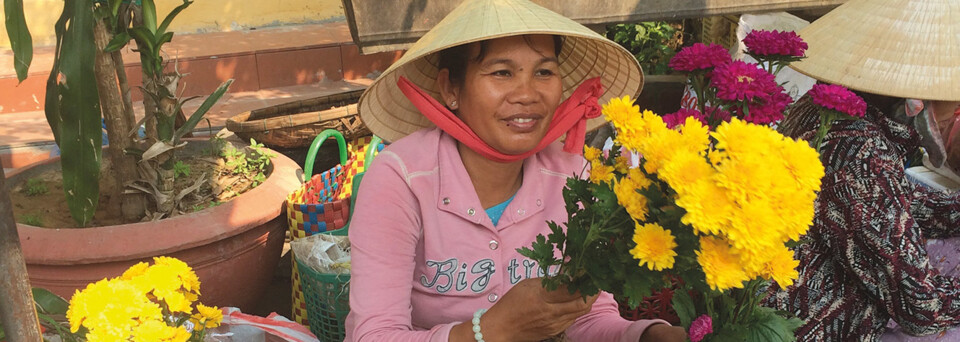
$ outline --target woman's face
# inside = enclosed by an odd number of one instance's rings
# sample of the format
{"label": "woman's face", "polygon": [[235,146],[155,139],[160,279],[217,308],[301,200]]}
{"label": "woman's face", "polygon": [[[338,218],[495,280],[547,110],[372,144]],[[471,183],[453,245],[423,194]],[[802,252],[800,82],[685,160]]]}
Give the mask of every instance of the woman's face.
{"label": "woman's face", "polygon": [[[553,37],[546,35],[532,35],[501,38],[488,41],[483,58],[479,62],[476,58],[480,52],[480,44],[472,44],[469,49],[469,57],[462,85],[441,82],[441,89],[448,104],[456,100],[455,110],[462,121],[466,124],[488,145],[505,154],[518,154],[526,152],[537,146],[545,135],[562,95],[562,85]],[[443,70],[440,77],[448,78],[448,73]]]}

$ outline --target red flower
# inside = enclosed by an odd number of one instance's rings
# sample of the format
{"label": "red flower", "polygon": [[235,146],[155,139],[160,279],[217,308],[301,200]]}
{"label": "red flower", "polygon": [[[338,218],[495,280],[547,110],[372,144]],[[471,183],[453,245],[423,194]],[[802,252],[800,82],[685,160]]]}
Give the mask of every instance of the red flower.
{"label": "red flower", "polygon": [[685,48],[679,51],[669,62],[669,67],[678,71],[691,71],[708,69],[717,67],[731,61],[729,53],[720,45],[713,44],[707,45],[700,43],[696,43],[691,46]]}
{"label": "red flower", "polygon": [[771,56],[775,55],[795,57],[803,57],[808,45],[794,31],[787,31],[781,32],[776,30],[772,31],[761,30],[751,32],[742,40],[747,49],[748,53],[760,56]]}
{"label": "red flower", "polygon": [[704,126],[708,125],[707,121],[704,115],[695,109],[683,109],[683,108],[674,113],[668,114],[662,117],[668,128],[673,128],[678,125],[682,125],[688,117],[693,117],[700,121]]}
{"label": "red flower", "polygon": [[844,87],[839,85],[815,84],[810,91],[811,98],[814,104],[852,116],[860,118],[864,116],[866,109],[866,104],[863,99]]}
{"label": "red flower", "polygon": [[750,64],[740,61],[735,61],[722,65],[713,70],[711,78],[711,86],[717,87],[717,98],[729,101],[745,101],[750,102],[757,97],[776,92],[778,87],[774,76],[768,72],[759,68],[758,64]]}
{"label": "red flower", "polygon": [[717,107],[709,107],[705,108],[706,114],[704,114],[704,117],[709,120],[711,115],[713,120],[717,120],[720,122],[728,122],[731,120],[732,116],[730,112]]}
{"label": "red flower", "polygon": [[791,97],[785,93],[782,87],[778,86],[779,90],[756,99],[748,105],[749,114],[743,119],[751,123],[764,125],[779,121],[783,119],[785,110],[793,101]]}
{"label": "red flower", "polygon": [[712,318],[707,315],[701,315],[692,322],[688,333],[689,337],[692,342],[698,342],[702,340],[707,334],[713,333],[712,322]]}

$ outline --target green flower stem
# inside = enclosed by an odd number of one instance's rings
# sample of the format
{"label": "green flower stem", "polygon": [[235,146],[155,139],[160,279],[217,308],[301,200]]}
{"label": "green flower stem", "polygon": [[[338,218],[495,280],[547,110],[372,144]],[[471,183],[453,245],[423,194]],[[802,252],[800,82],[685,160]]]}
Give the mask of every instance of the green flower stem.
{"label": "green flower stem", "polygon": [[691,79],[694,92],[697,96],[697,106],[701,113],[706,113],[705,111],[707,99],[705,97],[704,81],[705,81],[703,73],[696,73]]}
{"label": "green flower stem", "polygon": [[[582,264],[584,260],[583,254],[586,250],[586,246],[590,245],[599,235],[596,231],[597,227],[604,227],[618,212],[627,210],[623,206],[619,206],[619,208],[613,213],[605,218],[599,225],[595,225],[593,221],[592,221],[586,238],[577,258],[576,257],[577,262],[574,269],[579,274],[583,273],[582,268],[583,270]],[[557,275],[559,276],[562,272],[563,263],[561,262],[560,268],[558,270]],[[547,273],[546,277],[550,277],[549,273]],[[563,250],[560,251],[563,255]]]}
{"label": "green flower stem", "polygon": [[829,114],[825,113],[821,113],[820,124],[818,128],[815,136],[811,143],[812,147],[819,153],[821,149],[820,147],[826,134],[832,126],[832,121]]}

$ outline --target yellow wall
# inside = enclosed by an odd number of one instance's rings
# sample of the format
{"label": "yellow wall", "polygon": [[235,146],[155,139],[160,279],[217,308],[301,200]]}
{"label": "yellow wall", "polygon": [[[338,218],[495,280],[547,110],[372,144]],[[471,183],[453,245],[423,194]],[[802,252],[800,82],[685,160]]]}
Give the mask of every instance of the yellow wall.
{"label": "yellow wall", "polygon": [[[175,32],[184,33],[239,30],[246,28],[318,22],[342,19],[344,14],[341,0],[195,0],[193,4],[178,15],[171,25]],[[26,0],[24,4],[25,15],[35,46],[50,45],[54,43],[54,24],[59,16],[63,5],[63,0]],[[182,0],[156,0],[159,23],[169,11],[184,1]],[[4,25],[0,25],[0,48],[9,48],[9,39]],[[0,6],[0,18],[4,18],[2,6]]]}

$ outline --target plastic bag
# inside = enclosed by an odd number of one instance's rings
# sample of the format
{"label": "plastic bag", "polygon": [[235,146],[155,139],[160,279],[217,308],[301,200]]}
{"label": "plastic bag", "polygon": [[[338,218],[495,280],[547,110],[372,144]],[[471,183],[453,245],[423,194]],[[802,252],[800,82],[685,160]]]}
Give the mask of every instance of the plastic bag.
{"label": "plastic bag", "polygon": [[210,329],[205,337],[204,342],[310,342],[319,341],[317,337],[306,327],[277,314],[273,313],[266,317],[261,317],[242,313],[238,308],[230,307],[221,308],[224,317],[220,327]]}
{"label": "plastic bag", "polygon": [[295,240],[290,243],[295,256],[304,264],[310,267],[315,271],[320,273],[345,274],[350,272],[350,244],[347,236],[336,236],[328,234],[317,234]]}

